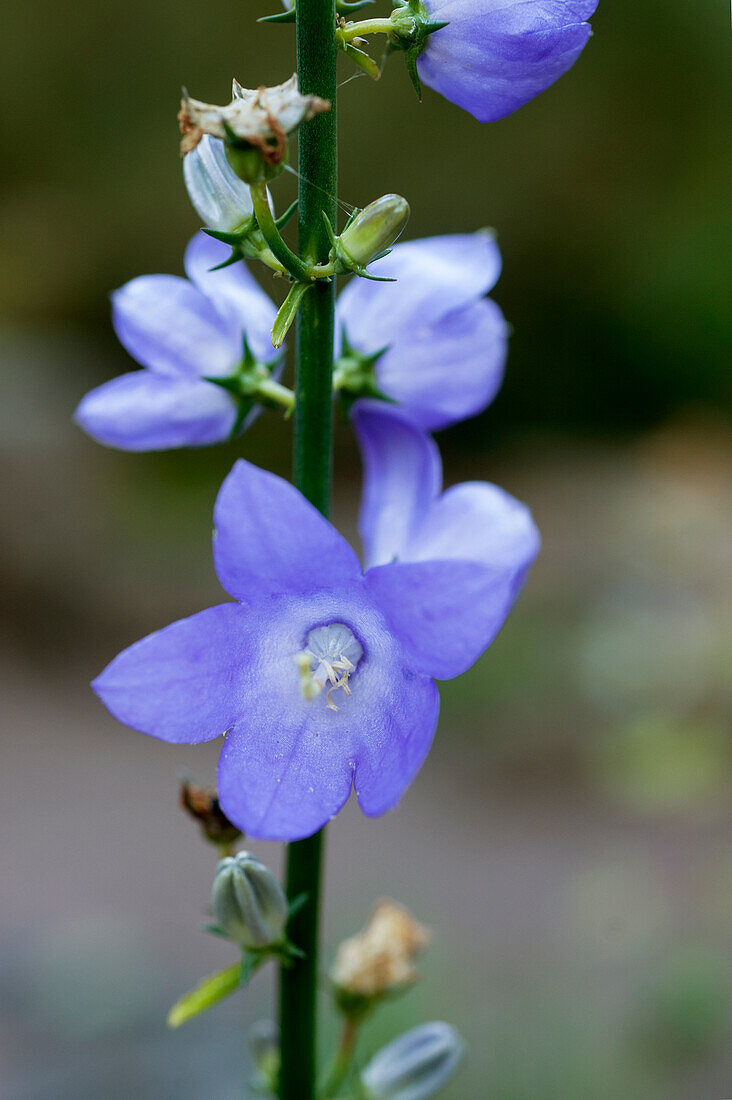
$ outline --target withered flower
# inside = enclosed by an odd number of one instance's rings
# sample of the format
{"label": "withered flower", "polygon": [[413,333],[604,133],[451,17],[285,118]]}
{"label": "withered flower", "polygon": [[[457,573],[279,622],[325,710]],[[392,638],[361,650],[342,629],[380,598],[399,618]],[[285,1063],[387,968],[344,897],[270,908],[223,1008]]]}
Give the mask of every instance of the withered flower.
{"label": "withered flower", "polygon": [[295,73],[287,82],[271,88],[246,89],[234,79],[231,102],[224,106],[209,104],[193,99],[184,91],[178,118],[182,135],[181,154],[185,155],[197,146],[204,134],[231,141],[235,140],[256,147],[268,164],[280,164],[285,157],[288,135],[304,122],[330,109],[330,102],[314,95],[302,95],[299,90],[297,77]]}
{"label": "withered flower", "polygon": [[330,977],[342,1008],[346,1011],[361,1011],[379,998],[402,991],[414,984],[418,977],[414,962],[416,956],[430,941],[431,937],[427,928],[417,922],[405,907],[389,899],[383,899],[377,903],[367,924],[361,932],[346,940],[339,947]]}
{"label": "withered flower", "polygon": [[189,779],[183,779],[180,785],[180,806],[198,822],[205,839],[221,848],[226,848],[234,844],[242,835],[241,830],[230,822],[220,807],[216,791],[198,784]]}

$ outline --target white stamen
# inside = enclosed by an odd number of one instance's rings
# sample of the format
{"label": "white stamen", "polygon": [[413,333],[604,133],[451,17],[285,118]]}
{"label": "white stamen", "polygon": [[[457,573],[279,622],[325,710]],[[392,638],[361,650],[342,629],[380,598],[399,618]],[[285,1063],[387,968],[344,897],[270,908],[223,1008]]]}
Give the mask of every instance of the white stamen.
{"label": "white stamen", "polygon": [[330,684],[326,697],[328,710],[339,711],[331,696],[340,688],[348,698],[352,694],[349,681],[363,655],[362,647],[349,628],[343,624],[336,623],[314,629],[308,634],[307,648],[294,657],[300,671],[300,685],[303,698],[311,701],[325,690],[326,685]]}

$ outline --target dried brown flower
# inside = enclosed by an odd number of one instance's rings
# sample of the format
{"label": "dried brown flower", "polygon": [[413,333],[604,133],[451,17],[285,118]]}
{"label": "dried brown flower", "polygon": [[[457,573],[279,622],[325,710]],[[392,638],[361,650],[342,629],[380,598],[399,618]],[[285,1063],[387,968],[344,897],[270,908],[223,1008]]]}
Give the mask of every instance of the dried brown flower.
{"label": "dried brown flower", "polygon": [[377,903],[364,930],[340,944],[330,976],[339,993],[349,997],[368,1001],[409,987],[417,980],[418,974],[414,964],[415,957],[430,941],[431,936],[427,928],[417,922],[405,907],[389,899],[383,899]]}
{"label": "dried brown flower", "polygon": [[222,139],[235,135],[237,139],[258,148],[268,163],[279,164],[284,159],[287,145],[287,135],[315,115],[330,110],[330,102],[313,95],[300,95],[296,73],[286,83],[270,88],[246,89],[234,80],[231,102],[224,106],[209,104],[191,98],[184,92],[178,119],[182,135],[181,154],[189,153],[200,141],[204,133]]}

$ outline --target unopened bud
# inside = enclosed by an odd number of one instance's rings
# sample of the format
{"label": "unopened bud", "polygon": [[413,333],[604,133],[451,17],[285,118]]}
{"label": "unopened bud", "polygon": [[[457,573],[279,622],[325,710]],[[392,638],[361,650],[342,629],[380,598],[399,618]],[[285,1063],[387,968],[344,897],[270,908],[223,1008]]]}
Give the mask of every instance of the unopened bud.
{"label": "unopened bud", "polygon": [[410,987],[418,977],[414,962],[416,954],[429,943],[430,933],[413,918],[407,909],[393,901],[387,899],[378,902],[364,930],[340,944],[330,976],[341,1008],[348,1014],[366,1011],[378,998]]}
{"label": "unopened bud", "polygon": [[361,1080],[367,1100],[427,1100],[445,1085],[455,1071],[462,1055],[464,1044],[456,1030],[446,1023],[432,1022],[414,1028],[383,1048],[369,1063],[362,1074]]}
{"label": "unopened bud", "polygon": [[338,241],[338,250],[339,256],[347,267],[364,267],[392,245],[399,237],[405,228],[410,216],[410,207],[406,200],[399,195],[388,194],[371,203],[354,218],[342,233]]}
{"label": "unopened bud", "polygon": [[184,181],[191,202],[206,226],[216,231],[230,233],[241,228],[251,219],[253,210],[249,187],[236,174],[228,162],[224,142],[209,135],[204,135],[199,144],[183,158]]}
{"label": "unopened bud", "polygon": [[251,853],[241,852],[234,857],[225,858],[219,862],[211,896],[212,908],[221,927],[242,947],[255,950],[277,945],[283,941],[288,912],[288,902],[282,886],[274,874]]}

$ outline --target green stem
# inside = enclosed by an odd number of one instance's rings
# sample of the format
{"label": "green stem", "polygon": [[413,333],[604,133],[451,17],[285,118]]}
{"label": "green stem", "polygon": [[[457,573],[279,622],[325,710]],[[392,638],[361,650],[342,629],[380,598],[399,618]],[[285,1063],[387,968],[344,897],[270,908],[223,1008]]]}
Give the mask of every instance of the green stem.
{"label": "green stem", "polygon": [[[336,100],[337,92],[336,64],[337,60],[335,0],[297,0],[297,68],[301,93],[318,95],[331,101],[331,110],[306,123],[299,131],[299,252],[310,264],[327,261],[330,243],[323,219],[323,211],[336,226],[337,160]],[[314,1100],[316,1075],[316,991],[323,832],[289,845],[287,857],[287,893],[291,901],[304,892],[308,898],[287,929],[293,941],[307,956],[281,971],[280,1014],[281,1043],[280,1100]],[[301,302],[298,321],[295,424],[293,482],[324,515],[329,512],[332,475],[332,379],[334,336],[334,281],[318,281]]]}
{"label": "green stem", "polygon": [[265,182],[250,185],[250,191],[253,205],[259,227],[267,244],[274,255],[294,278],[302,282],[309,282],[314,278],[310,270],[310,266],[293,253],[281,236],[270,207],[268,190]]}
{"label": "green stem", "polygon": [[348,23],[338,29],[337,36],[340,40],[346,43],[350,43],[356,38],[362,37],[366,35],[382,33],[387,34],[394,30],[394,25],[390,18],[376,18],[372,19]]}
{"label": "green stem", "polygon": [[271,379],[260,382],[258,389],[258,396],[283,408],[288,412],[292,412],[295,405],[295,396],[292,390]]}
{"label": "green stem", "polygon": [[[324,263],[316,264],[305,262],[291,250],[281,236],[278,223],[271,210],[266,182],[249,186],[253,204],[261,232],[275,260],[279,262],[277,269],[285,269],[297,281],[309,284],[318,279],[328,279],[334,274],[335,266],[326,259]],[[268,261],[266,253],[259,257],[269,266],[274,266]]]}
{"label": "green stem", "polygon": [[346,1017],[338,1049],[321,1094],[322,1100],[329,1100],[336,1096],[347,1076],[353,1058],[358,1032],[359,1025],[353,1017]]}

